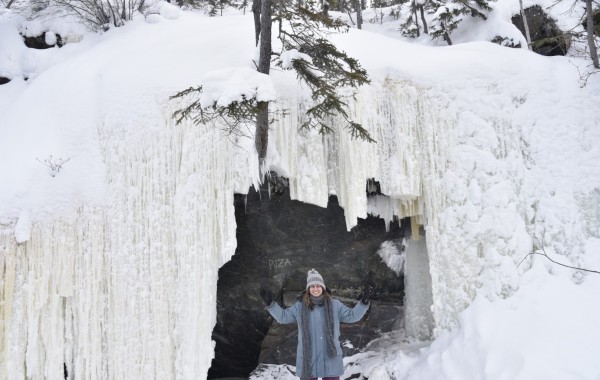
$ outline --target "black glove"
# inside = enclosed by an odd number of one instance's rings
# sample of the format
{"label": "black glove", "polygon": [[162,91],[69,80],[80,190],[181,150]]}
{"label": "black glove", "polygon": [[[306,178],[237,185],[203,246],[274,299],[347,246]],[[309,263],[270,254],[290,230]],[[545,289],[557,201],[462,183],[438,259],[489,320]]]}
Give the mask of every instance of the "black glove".
{"label": "black glove", "polygon": [[261,287],[260,292],[260,296],[264,302],[266,306],[268,306],[272,304],[273,300],[273,296],[271,291]]}
{"label": "black glove", "polygon": [[369,300],[373,292],[371,287],[366,287],[362,292],[359,297],[360,301],[364,304],[367,305],[369,302]]}

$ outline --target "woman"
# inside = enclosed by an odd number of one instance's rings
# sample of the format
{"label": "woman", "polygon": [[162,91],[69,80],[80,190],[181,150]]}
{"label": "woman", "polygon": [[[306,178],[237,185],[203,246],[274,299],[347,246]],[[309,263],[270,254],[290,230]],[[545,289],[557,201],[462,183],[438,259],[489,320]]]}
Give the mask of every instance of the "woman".
{"label": "woman", "polygon": [[289,308],[284,309],[273,301],[272,293],[265,289],[260,289],[260,294],[269,312],[279,323],[286,324],[297,322],[298,326],[298,339],[296,365],[297,376],[304,380],[310,379],[315,380],[320,377],[324,380],[338,380],[344,371],[342,357],[342,352],[339,340],[339,330],[340,322],[351,323],[359,321],[369,308],[368,300],[370,291],[365,291],[354,308],[349,308],[328,294],[322,277],[316,270],[312,269],[308,273],[306,289],[303,293],[301,299]]}

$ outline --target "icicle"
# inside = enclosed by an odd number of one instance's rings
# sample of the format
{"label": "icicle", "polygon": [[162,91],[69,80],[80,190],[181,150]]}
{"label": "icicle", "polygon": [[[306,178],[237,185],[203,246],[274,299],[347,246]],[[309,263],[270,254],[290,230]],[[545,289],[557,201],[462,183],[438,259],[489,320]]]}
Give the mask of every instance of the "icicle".
{"label": "icicle", "polygon": [[405,277],[405,326],[408,337],[424,340],[431,338],[434,325],[434,321],[431,308],[433,302],[431,276],[429,272],[429,259],[425,240],[405,240],[406,247],[405,254],[405,269],[404,273]]}
{"label": "icicle", "polygon": [[[258,175],[250,163],[253,153],[233,152],[237,148],[213,126],[197,126],[190,123],[175,125],[167,115],[166,122],[136,128],[112,120],[99,128],[100,145],[105,154],[106,178],[112,197],[110,203],[102,207],[82,207],[71,220],[55,220],[52,224],[33,223],[30,238],[25,244],[17,245],[13,235],[0,234],[2,281],[0,285],[2,300],[0,334],[0,378],[12,379],[39,378],[63,380],[65,365],[71,379],[175,378],[198,379],[205,377],[212,360],[211,335],[216,318],[216,285],[218,268],[234,254],[236,245],[233,196],[234,188],[247,188]],[[232,161],[234,157],[244,157],[243,161]]]}
{"label": "icicle", "polygon": [[[157,116],[155,125],[135,125],[135,120],[123,120],[118,112],[107,116],[97,131],[111,197],[106,205],[83,205],[73,218],[56,220],[49,224],[35,223],[26,229],[31,238],[24,244],[16,244],[13,224],[0,232],[0,323],[0,378],[19,379],[42,377],[62,380],[64,362],[72,379],[174,378],[204,379],[213,357],[211,334],[216,318],[216,287],[218,268],[231,258],[236,248],[233,193],[243,193],[260,182],[256,153],[251,137],[231,142],[214,126],[174,125],[166,109],[163,121]],[[477,116],[465,111],[458,115],[440,90],[422,89],[409,82],[385,79],[358,90],[356,102],[350,102],[351,118],[361,123],[377,142],[372,144],[351,139],[340,119],[329,120],[334,133],[323,137],[314,131],[299,130],[308,99],[295,93],[276,106],[287,111],[272,124],[267,162],[270,168],[289,178],[291,198],[325,207],[331,194],[335,194],[344,211],[348,231],[369,213],[383,217],[387,226],[395,218],[410,217],[425,228],[436,330],[452,326],[458,314],[470,303],[481,284],[480,273],[490,276],[505,270],[507,260],[496,260],[528,247],[514,194],[501,214],[515,226],[515,231],[481,229],[472,235],[456,236],[456,230],[469,231],[469,224],[487,216],[481,204],[496,186],[518,187],[519,174],[500,161],[520,149],[510,124],[496,114]],[[480,172],[472,187],[473,199],[464,196],[469,180],[475,178],[475,165],[459,155],[470,136],[487,130],[507,136],[493,150],[492,172]],[[365,186],[369,179],[378,180],[382,195],[367,197]],[[500,289],[510,289],[512,274],[506,272],[506,280],[498,281]],[[469,129],[470,122],[482,126],[457,137],[458,132]]]}
{"label": "icicle", "polygon": [[[329,194],[337,195],[339,203],[345,210],[346,223],[348,230],[355,226],[358,218],[366,218],[369,208],[364,186],[372,177],[379,181],[382,193],[399,201],[391,202],[393,214],[384,216],[388,224],[394,215],[401,218],[423,213],[420,208],[422,193],[422,174],[425,154],[420,131],[426,118],[420,104],[428,101],[425,92],[417,89],[409,83],[389,80],[359,89],[356,102],[352,102],[352,118],[361,123],[377,142],[371,143],[352,139],[345,127],[345,121],[340,118],[333,118],[329,123],[334,133],[323,137],[315,131],[299,131],[306,99],[292,99],[281,108],[286,108],[287,116],[278,119],[274,125],[273,154],[272,164],[290,178],[290,192],[291,198],[325,207]],[[378,208],[380,216],[384,208]],[[409,201],[415,202],[411,207]]]}

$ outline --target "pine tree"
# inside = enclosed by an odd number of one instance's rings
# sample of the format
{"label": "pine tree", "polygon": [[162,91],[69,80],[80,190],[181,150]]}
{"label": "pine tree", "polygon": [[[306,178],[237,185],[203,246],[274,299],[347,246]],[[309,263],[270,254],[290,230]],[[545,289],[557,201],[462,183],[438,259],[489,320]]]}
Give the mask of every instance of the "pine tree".
{"label": "pine tree", "polygon": [[492,9],[488,2],[495,0],[440,0],[432,2],[431,12],[434,16],[431,26],[431,31],[430,35],[433,39],[442,38],[446,41],[448,45],[452,45],[451,35],[454,30],[456,30],[465,17],[479,17],[485,20],[487,19],[486,13]]}
{"label": "pine tree", "polygon": [[[269,75],[270,71],[272,49],[271,45],[272,37],[272,5],[271,0],[253,0],[261,5],[256,8],[259,11],[258,18],[255,12],[255,24],[258,19],[260,24],[254,28],[257,33],[257,43],[260,42],[259,51],[259,61],[257,69],[260,73]],[[267,170],[264,167],[264,160],[266,156],[268,145],[269,103],[264,101],[257,102],[257,112],[255,124],[255,147],[258,154],[259,164],[260,171]],[[255,10],[253,5],[253,12]]]}
{"label": "pine tree", "polygon": [[489,3],[496,0],[411,0],[409,12],[406,12],[402,23],[399,29],[402,34],[406,36],[415,38],[420,36],[422,32],[429,35],[432,39],[442,38],[450,45],[452,45],[451,35],[458,27],[465,17],[479,17],[483,19],[487,19],[487,13],[492,10]]}
{"label": "pine tree", "polygon": [[353,137],[365,140],[372,141],[367,131],[359,124],[350,120],[347,110],[348,106],[347,102],[338,94],[337,90],[342,87],[356,87],[368,83],[367,73],[360,65],[358,61],[339,50],[327,39],[325,30],[340,32],[348,31],[348,25],[338,19],[333,19],[322,13],[317,13],[299,6],[291,10],[286,10],[277,16],[277,21],[287,21],[289,28],[283,28],[279,35],[284,52],[295,51],[299,52],[300,56],[292,61],[292,68],[284,67],[281,60],[276,65],[285,69],[293,69],[300,80],[310,88],[312,94],[313,106],[307,110],[307,121],[300,127],[305,128],[316,128],[322,133],[330,132],[331,128],[326,123],[327,117],[334,114],[341,115],[347,123],[347,129]]}
{"label": "pine tree", "polygon": [[[399,30],[405,36],[414,38],[420,36],[422,28],[424,34],[428,34],[428,28],[424,13],[425,13],[425,8],[428,3],[426,0],[411,0],[410,3],[409,13],[404,22],[400,26]],[[419,14],[421,18],[421,26],[419,23]],[[398,14],[400,14],[400,10],[398,8]],[[401,2],[400,6],[404,4]]]}
{"label": "pine tree", "polygon": [[[300,128],[316,129],[321,133],[331,133],[332,129],[327,123],[331,116],[340,116],[346,121],[346,128],[352,137],[372,142],[371,136],[360,124],[352,120],[348,111],[348,98],[341,95],[338,90],[343,87],[357,87],[369,82],[367,74],[358,61],[339,49],[328,40],[327,35],[334,32],[346,32],[349,27],[344,22],[330,18],[327,14],[327,7],[323,4],[319,10],[313,2],[291,5],[283,2],[273,3],[269,0],[253,0],[252,10],[254,14],[256,43],[259,49],[259,59],[257,71],[269,75],[272,57],[276,58],[276,65],[285,70],[294,70],[299,80],[311,90],[312,106],[306,111],[306,120]],[[261,171],[267,170],[263,166],[268,144],[269,103],[252,99],[245,99],[224,107],[215,106],[203,109],[198,101],[176,112],[174,116],[178,122],[190,117],[195,123],[205,123],[215,119],[228,119],[231,132],[235,130],[238,126],[253,120],[256,126],[255,143]],[[271,39],[273,21],[278,23],[278,37],[281,42],[282,51],[272,52]],[[184,90],[171,98],[180,98],[203,90],[200,86]],[[292,53],[295,54],[288,67],[281,58]]]}

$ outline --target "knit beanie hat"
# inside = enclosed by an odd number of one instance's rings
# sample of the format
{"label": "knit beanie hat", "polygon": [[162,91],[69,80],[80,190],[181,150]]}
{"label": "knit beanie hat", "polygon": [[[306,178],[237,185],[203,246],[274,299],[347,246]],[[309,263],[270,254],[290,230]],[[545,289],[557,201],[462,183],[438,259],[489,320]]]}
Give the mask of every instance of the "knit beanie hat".
{"label": "knit beanie hat", "polygon": [[308,273],[306,290],[307,288],[308,290],[311,285],[317,285],[321,286],[324,290],[326,289],[324,281],[321,275],[313,268]]}

